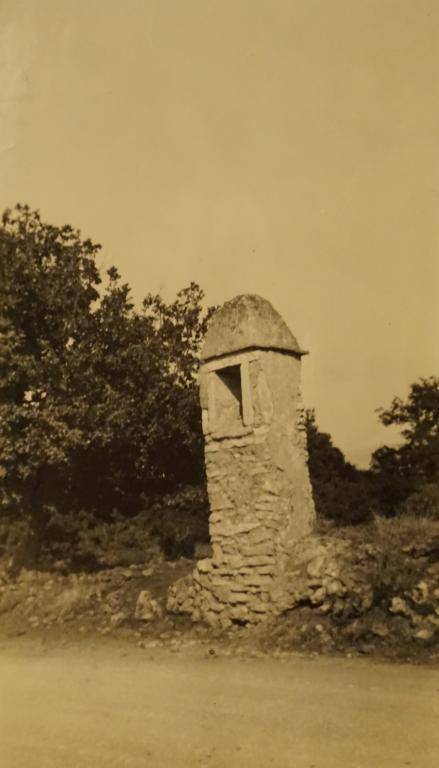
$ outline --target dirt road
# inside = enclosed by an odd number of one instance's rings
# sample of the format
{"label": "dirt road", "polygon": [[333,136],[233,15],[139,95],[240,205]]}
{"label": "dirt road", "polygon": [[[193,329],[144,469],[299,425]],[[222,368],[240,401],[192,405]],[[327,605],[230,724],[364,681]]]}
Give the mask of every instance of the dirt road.
{"label": "dirt road", "polygon": [[183,650],[178,654],[130,647],[126,649],[104,647],[43,650],[3,647],[0,656],[0,768],[247,768],[396,768],[407,766],[430,768],[439,764],[439,668],[383,664],[354,659],[309,659],[294,655],[286,659],[245,659],[211,655],[203,648]]}

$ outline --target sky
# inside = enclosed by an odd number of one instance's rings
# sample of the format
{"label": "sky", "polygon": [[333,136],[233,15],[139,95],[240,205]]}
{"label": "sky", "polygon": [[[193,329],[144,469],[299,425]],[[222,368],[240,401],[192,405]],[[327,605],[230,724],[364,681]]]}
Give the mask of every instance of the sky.
{"label": "sky", "polygon": [[305,406],[316,408],[317,422],[351,461],[366,467],[372,450],[398,440],[398,432],[381,426],[375,409],[407,395],[412,381],[439,373],[439,267],[438,250],[439,158],[439,5],[436,0],[123,0],[0,0],[0,209],[26,202],[51,224],[71,224],[103,247],[98,263],[105,270],[115,263],[138,303],[147,292],[159,292],[169,301],[193,280],[204,289],[208,305],[219,304],[241,293],[258,293],[272,302],[309,355],[303,361],[302,389]]}

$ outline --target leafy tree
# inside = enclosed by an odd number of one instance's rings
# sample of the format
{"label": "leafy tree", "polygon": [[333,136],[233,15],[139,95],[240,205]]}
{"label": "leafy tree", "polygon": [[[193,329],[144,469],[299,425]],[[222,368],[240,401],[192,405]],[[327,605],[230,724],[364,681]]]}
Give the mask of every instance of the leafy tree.
{"label": "leafy tree", "polygon": [[2,477],[1,502],[4,510],[28,520],[28,534],[16,559],[16,567],[35,562],[49,523],[83,507],[105,515],[113,506],[128,510],[138,509],[143,495],[159,490],[170,491],[182,483],[199,483],[203,476],[202,445],[196,384],[197,349],[208,319],[202,308],[203,293],[194,283],[179,293],[175,302],[166,305],[158,296],[147,295],[141,312],[134,311],[128,285],[122,284],[116,269],[110,269],[104,288],[95,261],[99,247],[69,226],[56,227],[43,223],[38,212],[19,205],[14,211],[5,211],[0,230],[1,281],[0,286],[0,473]]}
{"label": "leafy tree", "polygon": [[1,373],[0,386],[0,464],[3,478],[2,497],[3,507],[23,510],[31,523],[26,549],[35,553],[47,520],[48,512],[60,487],[66,484],[66,472],[71,454],[81,446],[83,436],[78,426],[66,375],[71,340],[79,341],[86,335],[93,302],[97,301],[100,278],[95,265],[95,255],[99,247],[88,240],[81,240],[79,233],[68,226],[59,228],[43,224],[38,212],[31,212],[27,206],[17,206],[16,210],[4,212],[0,234],[1,275],[0,288]]}
{"label": "leafy tree", "polygon": [[317,514],[322,519],[332,520],[340,524],[354,524],[366,520],[370,515],[372,503],[370,496],[370,473],[359,470],[347,461],[341,451],[333,445],[330,435],[320,431],[317,425],[314,410],[307,410],[305,416],[305,423],[307,434],[309,461],[309,468]]}
{"label": "leafy tree", "polygon": [[379,409],[380,419],[384,425],[398,425],[403,426],[402,432],[405,442],[398,450],[398,461],[401,473],[411,476],[421,482],[433,482],[439,479],[439,378],[434,377],[420,379],[411,386],[408,398],[404,403],[399,397],[394,398],[389,409]]}
{"label": "leafy tree", "polygon": [[428,377],[413,383],[406,402],[395,396],[389,408],[378,410],[380,419],[385,426],[396,425],[403,427],[402,434],[404,441],[399,447],[382,446],[373,454],[371,467],[375,476],[381,505],[385,514],[390,515],[396,514],[401,506],[410,495],[418,492],[423,486],[439,484],[439,377]]}

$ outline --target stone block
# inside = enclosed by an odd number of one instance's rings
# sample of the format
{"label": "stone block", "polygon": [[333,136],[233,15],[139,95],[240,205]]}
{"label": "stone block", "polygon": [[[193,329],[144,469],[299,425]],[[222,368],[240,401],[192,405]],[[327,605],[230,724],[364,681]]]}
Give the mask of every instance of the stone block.
{"label": "stone block", "polygon": [[322,586],[317,589],[313,591],[310,597],[310,602],[314,605],[319,605],[323,603],[325,599],[326,595],[326,590],[324,586]]}
{"label": "stone block", "polygon": [[224,611],[219,617],[218,621],[218,625],[220,629],[225,630],[229,629],[231,627],[232,623],[230,619],[226,614]]}
{"label": "stone block", "polygon": [[428,584],[424,581],[420,581],[417,585],[413,590],[411,594],[411,597],[414,602],[419,605],[423,605],[427,602],[429,595],[429,588]]}
{"label": "stone block", "polygon": [[224,536],[230,536],[235,537],[235,536],[248,533],[253,530],[260,527],[260,523],[257,521],[246,521],[248,522],[234,523],[228,522],[224,524],[223,533]]}
{"label": "stone block", "polygon": [[267,542],[273,543],[272,536],[272,531],[262,526],[257,527],[248,533],[247,540],[252,546]]}
{"label": "stone block", "polygon": [[273,602],[277,603],[284,600],[286,595],[290,593],[289,589],[287,584],[283,582],[276,582],[272,587],[270,594],[271,594],[271,598]]}
{"label": "stone block", "polygon": [[243,578],[237,578],[237,577],[232,580],[228,580],[227,584],[231,592],[240,592],[245,591],[247,590],[247,586],[245,583]]}
{"label": "stone block", "polygon": [[230,603],[231,599],[232,593],[229,587],[225,585],[219,585],[213,587],[213,593],[215,597],[220,603],[225,604]]}
{"label": "stone block", "polygon": [[245,605],[232,605],[229,610],[229,615],[232,620],[243,621],[247,620],[249,614],[248,609]]}
{"label": "stone block", "polygon": [[218,577],[222,579],[224,578],[228,579],[236,576],[236,571],[224,563],[223,563],[213,571],[213,576]]}
{"label": "stone block", "polygon": [[267,555],[268,556],[274,555],[274,551],[275,547],[274,542],[268,540],[257,544],[246,546],[240,546],[240,552],[245,558],[250,558]]}
{"label": "stone block", "polygon": [[225,557],[225,561],[229,567],[233,570],[238,570],[244,566],[244,561],[243,557],[239,554],[236,555],[229,555],[226,559]]}
{"label": "stone block", "polygon": [[329,595],[342,596],[346,594],[346,588],[344,584],[338,579],[334,579],[323,582],[326,587],[327,593]]}
{"label": "stone block", "polygon": [[261,586],[270,587],[273,582],[272,577],[267,575],[262,575],[256,572],[252,575],[244,576],[243,581],[245,585],[259,587]]}
{"label": "stone block", "polygon": [[200,597],[198,602],[198,606],[203,614],[207,611],[212,609],[216,604],[216,601],[210,593],[203,591]]}
{"label": "stone block", "polygon": [[243,603],[247,603],[250,597],[248,593],[246,592],[236,592],[232,591],[231,594],[230,603],[232,604]]}
{"label": "stone block", "polygon": [[323,574],[325,563],[325,559],[326,561],[325,555],[320,555],[315,558],[308,564],[307,569],[308,577],[315,578]]}
{"label": "stone block", "polygon": [[400,597],[393,597],[389,609],[390,612],[396,614],[400,614],[411,618],[413,613],[404,599]]}
{"label": "stone block", "polygon": [[178,606],[178,611],[179,613],[188,614],[192,614],[194,606],[194,602],[193,598],[187,598],[185,601]]}
{"label": "stone block", "polygon": [[206,442],[205,447],[205,453],[209,454],[210,453],[218,453],[219,451],[219,447],[217,443],[213,441],[211,442]]}
{"label": "stone block", "polygon": [[215,612],[216,613],[220,613],[222,612],[224,608],[224,604],[218,600],[213,600],[212,598],[208,603],[209,610],[211,610]]}
{"label": "stone block", "polygon": [[152,596],[148,590],[143,590],[139,593],[135,608],[134,618],[138,620],[149,621],[162,615],[162,608]]}
{"label": "stone block", "polygon": [[214,627],[220,626],[220,615],[211,610],[206,610],[202,615],[206,623],[211,626]]}
{"label": "stone block", "polygon": [[206,558],[206,559],[198,561],[197,566],[196,566],[198,570],[201,574],[206,574],[210,573],[213,569],[212,561],[210,559]]}
{"label": "stone block", "polygon": [[275,564],[275,560],[274,556],[259,555],[255,555],[251,557],[246,557],[245,560],[244,565],[248,567],[253,567],[257,568],[260,566],[271,566]]}
{"label": "stone block", "polygon": [[212,564],[215,568],[216,567],[220,566],[224,559],[223,553],[220,545],[216,543],[215,542],[212,546]]}
{"label": "stone block", "polygon": [[201,574],[196,568],[193,574],[194,585],[198,584],[203,590],[207,590],[211,589],[211,580],[209,574]]}
{"label": "stone block", "polygon": [[262,575],[273,575],[275,569],[273,564],[268,566],[262,566],[258,567],[258,573]]}
{"label": "stone block", "polygon": [[252,599],[248,604],[249,610],[255,613],[270,614],[273,610],[273,606],[266,602],[256,599]]}

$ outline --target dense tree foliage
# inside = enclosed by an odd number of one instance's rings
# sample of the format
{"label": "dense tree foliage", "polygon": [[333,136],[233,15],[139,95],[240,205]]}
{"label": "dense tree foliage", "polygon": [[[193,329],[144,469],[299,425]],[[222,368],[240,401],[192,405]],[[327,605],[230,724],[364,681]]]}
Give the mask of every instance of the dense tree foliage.
{"label": "dense tree foliage", "polygon": [[37,551],[48,520],[76,509],[91,508],[105,514],[111,507],[135,508],[144,494],[157,490],[169,492],[180,483],[197,483],[202,475],[202,445],[195,374],[198,346],[206,328],[207,314],[202,311],[202,292],[194,283],[179,293],[174,303],[166,304],[159,296],[147,295],[140,313],[131,304],[128,285],[122,284],[115,268],[110,269],[104,287],[95,261],[99,247],[69,226],[55,227],[42,222],[39,213],[21,205],[13,211],[5,211],[0,230],[1,283],[0,288],[0,471],[2,479],[1,502],[4,510],[20,512],[31,522],[25,556]]}
{"label": "dense tree foliage", "polygon": [[[375,478],[380,508],[387,515],[396,515],[411,496],[415,494],[421,507],[425,504],[431,507],[431,499],[437,497],[437,488],[439,484],[439,377],[423,378],[412,384],[406,402],[395,396],[389,408],[377,411],[382,422],[385,426],[394,425],[402,427],[403,443],[397,447],[382,446],[373,454],[371,467]],[[423,501],[423,488],[427,499]]]}
{"label": "dense tree foliage", "polygon": [[307,410],[305,422],[308,442],[309,468],[317,514],[321,519],[331,520],[339,524],[355,524],[367,520],[372,512],[371,478],[369,473],[358,469],[347,461],[341,451],[333,445],[330,435],[320,431],[317,425],[314,410]]}
{"label": "dense tree foliage", "polygon": [[395,396],[388,409],[379,409],[378,413],[383,425],[401,425],[402,443],[397,447],[383,446],[373,453],[370,471],[361,471],[346,461],[341,451],[333,445],[330,435],[319,431],[313,411],[308,411],[306,420],[309,455],[309,466],[317,512],[321,518],[333,520],[341,524],[355,523],[367,520],[371,514],[394,516],[403,512],[439,518],[439,379],[434,377],[420,379],[412,385],[406,402]]}

